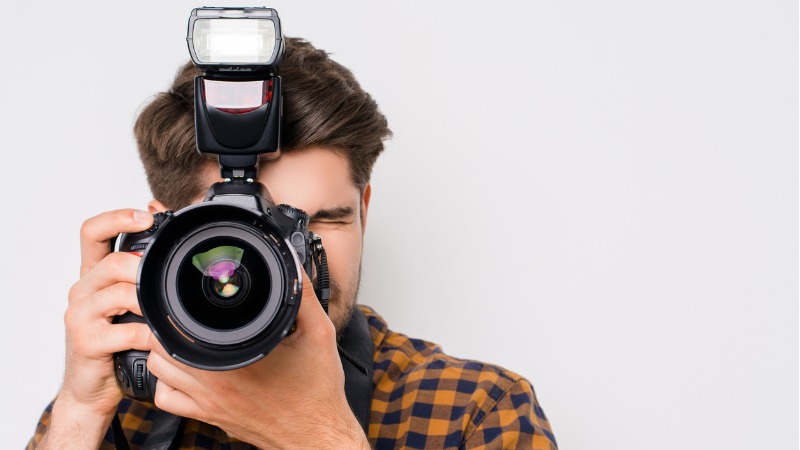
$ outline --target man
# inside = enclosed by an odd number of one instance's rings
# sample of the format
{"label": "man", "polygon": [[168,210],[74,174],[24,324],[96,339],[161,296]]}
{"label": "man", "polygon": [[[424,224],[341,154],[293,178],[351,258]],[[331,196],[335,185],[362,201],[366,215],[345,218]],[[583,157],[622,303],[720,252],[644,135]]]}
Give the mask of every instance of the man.
{"label": "man", "polygon": [[[390,131],[374,100],[362,89],[349,71],[303,40],[286,38],[286,55],[279,71],[284,81],[284,128],[281,156],[261,164],[259,178],[276,201],[303,209],[311,215],[310,229],[322,237],[328,256],[332,292],[329,318],[320,306],[306,277],[295,333],[287,337],[263,360],[234,371],[216,372],[193,369],[169,357],[145,324],[112,324],[110,318],[128,311],[140,314],[134,285],[140,257],[124,253],[109,253],[109,240],[120,233],[142,231],[152,226],[152,213],[200,202],[209,186],[220,179],[217,161],[202,158],[196,151],[193,117],[193,79],[198,73],[190,63],[180,70],[169,92],[159,94],[142,112],[135,126],[137,142],[153,195],[148,211],[121,210],[104,213],[85,221],[81,231],[81,277],[71,289],[65,319],[67,331],[66,371],[62,389],[43,415],[29,449],[114,448],[123,438],[135,448],[359,448],[556,448],[555,440],[528,380],[500,367],[446,356],[438,346],[391,331],[384,320],[370,308],[356,305],[364,231],[370,199],[369,175]],[[159,378],[153,406],[123,398],[114,378],[112,353],[130,349],[151,350],[147,368]],[[122,422],[115,434],[110,427],[116,415]]]}

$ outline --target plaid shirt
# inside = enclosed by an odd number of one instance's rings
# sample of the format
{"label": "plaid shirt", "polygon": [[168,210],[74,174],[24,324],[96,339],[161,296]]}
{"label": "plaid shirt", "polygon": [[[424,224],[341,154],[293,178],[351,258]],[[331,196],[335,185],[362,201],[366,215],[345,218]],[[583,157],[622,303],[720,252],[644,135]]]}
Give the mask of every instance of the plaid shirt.
{"label": "plaid shirt", "polygon": [[[389,330],[386,322],[369,307],[360,306],[362,312],[366,315],[375,349],[372,398],[368,436],[371,445],[377,449],[410,448],[523,449],[557,450],[552,431],[530,383],[519,375],[499,367],[474,361],[458,359],[444,354],[438,345],[406,336]],[[254,447],[230,437],[218,428],[195,420],[184,419],[179,450],[200,449],[250,450]],[[152,426],[157,410],[153,405],[126,399],[121,402],[118,414],[132,449],[140,448]],[[50,420],[51,404],[43,414],[27,449],[34,449],[45,433]],[[114,441],[110,430],[99,448],[115,450]]]}

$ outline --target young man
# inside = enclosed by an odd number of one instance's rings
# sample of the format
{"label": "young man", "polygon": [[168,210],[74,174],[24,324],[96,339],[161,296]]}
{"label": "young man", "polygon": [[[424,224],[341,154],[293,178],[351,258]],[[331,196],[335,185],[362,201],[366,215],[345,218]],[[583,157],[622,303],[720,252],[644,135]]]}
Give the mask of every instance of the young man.
{"label": "young man", "polygon": [[[390,131],[374,100],[362,89],[349,71],[307,42],[287,37],[285,58],[279,71],[284,81],[284,128],[281,156],[261,164],[259,178],[276,200],[305,210],[311,216],[310,229],[323,237],[332,281],[329,317],[322,310],[306,277],[295,333],[287,337],[263,360],[234,371],[216,372],[193,369],[169,357],[145,324],[111,324],[110,318],[128,311],[140,313],[134,284],[140,257],[124,253],[109,253],[109,240],[120,233],[140,231],[152,226],[152,212],[176,210],[202,200],[209,186],[220,179],[217,161],[202,158],[196,151],[193,116],[193,79],[198,71],[189,63],[180,70],[169,92],[162,93],[143,110],[134,128],[140,153],[154,197],[148,211],[121,210],[104,213],[86,221],[81,231],[82,254],[81,279],[71,288],[65,319],[67,331],[66,371],[62,389],[43,415],[29,448],[116,448],[110,425],[117,414],[126,438],[134,448],[348,448],[519,448],[556,449],[555,439],[528,380],[500,367],[446,356],[437,345],[392,332],[371,308],[356,305],[364,233],[370,199],[369,175]],[[114,378],[112,353],[130,349],[151,350],[147,368],[158,377],[154,406],[123,398]],[[341,358],[336,345],[346,349],[347,357]]]}

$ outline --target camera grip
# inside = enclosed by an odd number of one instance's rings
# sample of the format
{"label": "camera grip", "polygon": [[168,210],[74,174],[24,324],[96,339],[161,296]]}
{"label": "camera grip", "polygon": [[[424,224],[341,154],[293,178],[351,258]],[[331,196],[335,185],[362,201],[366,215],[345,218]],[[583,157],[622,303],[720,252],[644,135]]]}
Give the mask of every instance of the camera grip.
{"label": "camera grip", "polygon": [[[149,355],[149,351],[134,350],[129,350],[120,352],[114,354],[114,364],[116,375],[117,384],[126,396],[135,400],[145,402],[153,402],[155,393],[157,378],[148,371],[147,364],[147,360]],[[143,318],[130,312],[128,312],[123,315],[114,317],[113,323],[145,323]]]}

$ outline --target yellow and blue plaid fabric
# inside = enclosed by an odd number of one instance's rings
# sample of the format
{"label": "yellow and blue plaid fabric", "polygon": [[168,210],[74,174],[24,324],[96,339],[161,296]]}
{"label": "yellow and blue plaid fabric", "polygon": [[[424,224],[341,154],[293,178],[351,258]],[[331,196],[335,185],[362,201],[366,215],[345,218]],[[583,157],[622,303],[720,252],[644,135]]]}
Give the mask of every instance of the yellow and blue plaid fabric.
{"label": "yellow and blue plaid fabric", "polygon": [[551,450],[557,448],[551,428],[529,382],[517,374],[489,364],[455,358],[444,354],[438,345],[390,331],[385,321],[370,308],[361,306],[367,318],[375,346],[373,386],[369,432],[369,439],[374,448],[405,448],[524,449]]}
{"label": "yellow and blue plaid fabric", "polygon": [[[384,320],[369,307],[360,306],[368,321],[375,349],[372,399],[368,437],[373,449],[413,448],[443,449],[448,448],[471,449],[523,449],[554,450],[558,447],[548,421],[529,382],[517,374],[493,365],[455,358],[444,354],[438,345],[390,331]],[[254,447],[230,437],[219,428],[194,420],[185,419],[182,428],[179,449],[236,450],[250,450]],[[153,425],[156,409],[154,405],[123,399],[119,409],[121,423],[132,449],[139,449]],[[27,449],[34,449],[45,433],[50,419],[51,404],[43,414]],[[100,448],[104,450],[115,450],[113,436],[109,430]]]}

